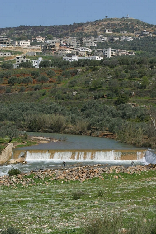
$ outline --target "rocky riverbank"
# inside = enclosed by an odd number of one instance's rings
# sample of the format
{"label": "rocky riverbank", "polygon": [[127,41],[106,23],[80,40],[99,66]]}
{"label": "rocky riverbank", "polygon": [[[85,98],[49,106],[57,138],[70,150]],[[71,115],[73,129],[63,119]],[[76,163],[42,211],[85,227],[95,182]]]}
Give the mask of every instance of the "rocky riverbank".
{"label": "rocky riverbank", "polygon": [[21,185],[25,187],[35,185],[40,181],[48,185],[49,181],[56,180],[62,181],[62,183],[69,181],[78,181],[83,182],[86,180],[95,178],[99,178],[103,180],[103,175],[104,173],[108,174],[113,173],[113,177],[118,180],[121,176],[121,173],[125,173],[129,174],[140,173],[144,171],[155,170],[156,170],[156,165],[140,166],[142,165],[130,166],[131,167],[118,166],[104,167],[104,166],[100,164],[101,165],[91,166],[82,166],[71,168],[51,169],[35,171],[32,171],[28,173],[23,173],[19,174],[16,176],[11,176],[5,175],[1,177],[0,178],[0,185],[8,186],[8,187],[12,186],[16,187],[17,185]]}

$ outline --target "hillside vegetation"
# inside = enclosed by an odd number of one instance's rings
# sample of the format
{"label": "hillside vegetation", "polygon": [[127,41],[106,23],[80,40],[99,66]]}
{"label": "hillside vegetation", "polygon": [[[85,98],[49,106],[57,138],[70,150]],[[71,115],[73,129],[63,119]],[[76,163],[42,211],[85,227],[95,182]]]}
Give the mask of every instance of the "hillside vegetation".
{"label": "hillside vegetation", "polygon": [[37,69],[30,68],[10,69],[1,68],[0,73],[1,81],[0,90],[1,94],[0,103],[0,115],[1,137],[11,134],[14,135],[14,131],[8,129],[32,131],[55,132],[77,134],[85,134],[95,136],[104,136],[112,134],[119,140],[139,146],[155,147],[155,131],[154,122],[155,114],[156,80],[155,58],[141,57],[137,56],[129,57],[124,56],[98,61],[83,60],[71,63],[58,58],[51,57],[51,63],[43,61],[44,67]]}

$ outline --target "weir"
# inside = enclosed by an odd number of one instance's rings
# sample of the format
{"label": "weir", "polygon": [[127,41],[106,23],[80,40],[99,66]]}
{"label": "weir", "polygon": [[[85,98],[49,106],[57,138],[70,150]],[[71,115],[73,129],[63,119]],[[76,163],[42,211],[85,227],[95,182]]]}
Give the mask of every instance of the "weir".
{"label": "weir", "polygon": [[[41,160],[45,161],[49,160],[56,161],[99,161],[103,162],[104,161],[125,160],[142,160],[145,155],[146,150],[27,150],[25,156],[26,154],[25,159],[27,161],[37,161]],[[13,158],[15,159],[19,158],[23,151],[21,150],[15,150],[13,154]]]}

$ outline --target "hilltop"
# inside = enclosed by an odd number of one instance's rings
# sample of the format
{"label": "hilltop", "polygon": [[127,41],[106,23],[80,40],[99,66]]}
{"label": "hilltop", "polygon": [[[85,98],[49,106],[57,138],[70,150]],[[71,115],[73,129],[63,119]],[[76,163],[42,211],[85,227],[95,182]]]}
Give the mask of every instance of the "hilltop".
{"label": "hilltop", "polygon": [[0,28],[0,35],[5,35],[12,38],[22,38],[29,39],[32,37],[39,35],[43,36],[52,35],[53,37],[74,36],[80,37],[83,36],[93,36],[97,35],[104,34],[106,29],[111,29],[112,33],[118,35],[120,35],[123,31],[128,35],[133,35],[139,32],[141,32],[145,30],[152,33],[154,35],[156,35],[156,25],[149,24],[141,21],[137,19],[122,17],[124,18],[106,18],[98,20],[92,22],[80,23],[74,23],[69,25],[65,25],[41,26],[29,26],[21,25],[18,27],[14,27]]}

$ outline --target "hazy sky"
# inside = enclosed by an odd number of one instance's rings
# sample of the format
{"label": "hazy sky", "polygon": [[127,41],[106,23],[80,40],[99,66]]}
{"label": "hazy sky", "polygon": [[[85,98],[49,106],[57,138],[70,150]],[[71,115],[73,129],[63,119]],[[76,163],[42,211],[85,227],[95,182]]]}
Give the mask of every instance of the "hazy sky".
{"label": "hazy sky", "polygon": [[29,25],[33,26],[44,25],[42,26],[57,25],[70,24],[97,20],[105,18],[107,15],[110,19],[115,17],[120,18],[128,15],[133,18],[138,19],[147,23],[156,24],[156,12],[155,14],[156,6],[156,0],[0,0],[0,28],[9,27],[15,27],[21,25]]}

